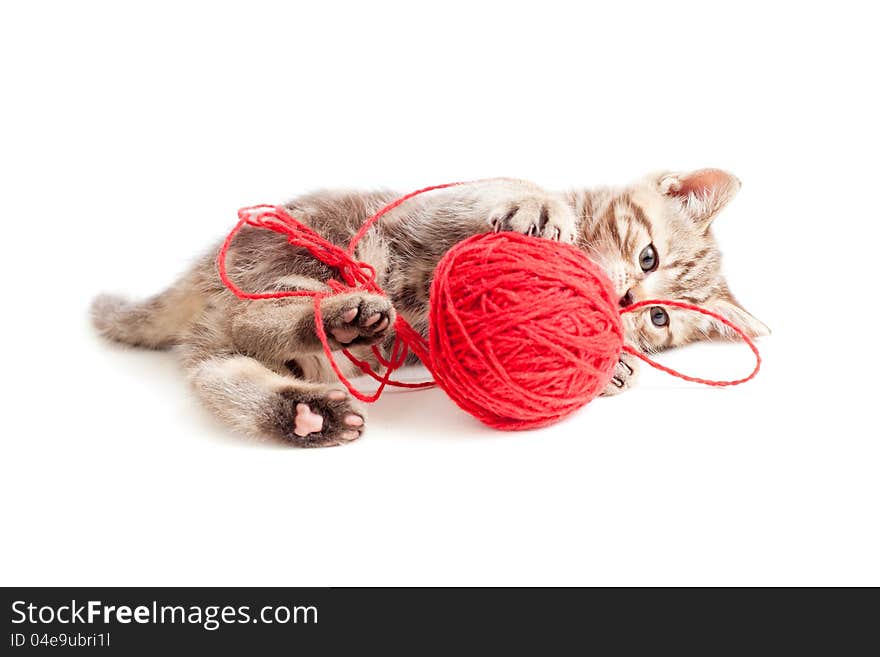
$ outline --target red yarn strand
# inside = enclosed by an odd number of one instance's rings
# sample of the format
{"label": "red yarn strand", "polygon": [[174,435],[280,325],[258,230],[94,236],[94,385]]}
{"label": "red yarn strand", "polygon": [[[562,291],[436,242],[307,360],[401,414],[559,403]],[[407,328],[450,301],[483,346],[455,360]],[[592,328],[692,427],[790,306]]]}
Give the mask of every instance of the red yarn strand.
{"label": "red yarn strand", "polygon": [[622,310],[621,314],[632,312],[648,306],[662,306],[675,307],[699,313],[713,318],[734,331],[747,345],[754,354],[756,361],[755,365],[750,374],[742,378],[733,380],[714,380],[690,376],[663,365],[651,359],[634,347],[627,345],[623,345],[623,350],[639,358],[654,368],[687,381],[714,387],[722,387],[738,385],[752,380],[760,371],[762,360],[757,347],[754,342],[742,329],[726,318],[719,314],[692,304],[668,300],[645,300],[633,304]]}
{"label": "red yarn strand", "polygon": [[415,191],[405,195],[386,205],[369,218],[362,226],[358,232],[351,240],[348,247],[348,254],[353,255],[359,242],[379,219],[389,212],[395,209],[407,201],[412,198],[428,192],[449,188],[462,185],[475,183],[484,181],[461,181],[429,186]]}

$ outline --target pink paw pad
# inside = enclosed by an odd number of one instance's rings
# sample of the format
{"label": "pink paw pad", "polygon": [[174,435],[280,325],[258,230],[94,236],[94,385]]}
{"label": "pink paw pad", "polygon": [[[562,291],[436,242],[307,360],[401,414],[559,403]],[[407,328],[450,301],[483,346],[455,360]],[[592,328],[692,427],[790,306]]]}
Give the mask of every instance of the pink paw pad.
{"label": "pink paw pad", "polygon": [[362,417],[356,414],[351,413],[345,416],[344,421],[346,425],[356,427],[362,426],[365,423]]}
{"label": "pink paw pad", "polygon": [[[331,328],[332,336],[341,344],[348,344],[358,337],[359,333],[357,327],[347,326]],[[351,324],[357,316],[358,308],[354,307],[344,312],[341,319],[347,324]]]}
{"label": "pink paw pad", "polygon": [[330,329],[334,338],[341,344],[347,344],[353,341],[358,335],[358,331],[356,328],[348,327],[339,327]]}
{"label": "pink paw pad", "polygon": [[303,403],[296,404],[297,414],[295,420],[294,432],[297,436],[304,437],[312,433],[318,433],[322,430],[324,420],[322,416],[313,412],[307,404]]}

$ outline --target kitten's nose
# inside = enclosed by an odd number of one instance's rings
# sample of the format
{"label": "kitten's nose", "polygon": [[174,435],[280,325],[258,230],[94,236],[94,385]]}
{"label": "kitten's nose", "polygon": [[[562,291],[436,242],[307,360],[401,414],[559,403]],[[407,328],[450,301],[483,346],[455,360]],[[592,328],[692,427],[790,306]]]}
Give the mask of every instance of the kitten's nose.
{"label": "kitten's nose", "polygon": [[625,295],[622,296],[619,301],[619,305],[623,308],[630,306],[634,303],[634,298],[631,290],[628,290]]}

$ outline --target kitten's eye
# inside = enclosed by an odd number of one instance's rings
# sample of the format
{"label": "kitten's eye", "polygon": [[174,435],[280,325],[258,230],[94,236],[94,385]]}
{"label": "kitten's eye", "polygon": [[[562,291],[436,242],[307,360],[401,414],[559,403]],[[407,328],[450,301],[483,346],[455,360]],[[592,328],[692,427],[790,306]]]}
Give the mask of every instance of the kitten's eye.
{"label": "kitten's eye", "polygon": [[657,255],[655,248],[653,244],[648,244],[641,252],[639,256],[639,261],[641,269],[645,272],[650,272],[655,270],[659,264],[659,258]]}
{"label": "kitten's eye", "polygon": [[653,325],[657,327],[663,327],[667,325],[669,321],[668,313],[663,308],[656,306],[650,308],[650,316]]}

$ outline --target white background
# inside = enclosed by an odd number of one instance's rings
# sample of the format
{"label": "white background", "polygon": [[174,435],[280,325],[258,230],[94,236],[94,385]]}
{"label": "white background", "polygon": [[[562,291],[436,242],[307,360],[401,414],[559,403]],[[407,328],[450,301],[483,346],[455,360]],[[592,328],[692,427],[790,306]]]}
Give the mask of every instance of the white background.
{"label": "white background", "polygon": [[[858,3],[760,3],[760,9],[705,3],[387,3],[364,3],[117,3],[4,3],[0,13],[2,254],[2,424],[0,582],[7,585],[722,584],[879,584],[877,393],[878,129],[876,20]],[[436,391],[388,395],[372,408],[367,436],[344,449],[300,450],[249,443],[218,424],[192,399],[172,355],[121,349],[96,339],[85,318],[89,300],[101,290],[147,295],[171,281],[199,251],[228,230],[240,205],[278,201],[317,187],[393,187],[404,191],[439,182],[502,175],[530,178],[549,187],[627,182],[657,168],[725,167],[743,179],[743,192],[716,222],[733,291],[775,334],[761,342],[766,367],[754,383],[728,390],[704,389],[649,371],[631,394],[595,401],[570,420],[546,430],[512,435],[485,430]],[[741,345],[706,345],[667,355],[666,361],[710,377],[748,372],[750,353]]]}

